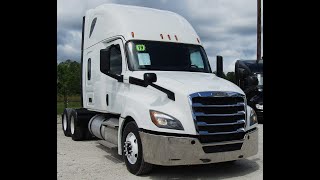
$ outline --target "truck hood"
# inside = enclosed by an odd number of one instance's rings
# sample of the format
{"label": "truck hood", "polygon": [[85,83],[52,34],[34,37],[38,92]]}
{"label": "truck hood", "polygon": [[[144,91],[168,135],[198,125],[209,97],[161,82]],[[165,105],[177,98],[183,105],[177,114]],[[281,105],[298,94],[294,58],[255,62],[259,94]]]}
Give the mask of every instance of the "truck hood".
{"label": "truck hood", "polygon": [[213,74],[209,73],[190,72],[172,71],[134,71],[131,76],[141,79],[143,79],[143,73],[155,73],[157,76],[157,80],[156,84],[167,89],[176,93],[180,93],[182,94],[189,95],[196,92],[207,91],[230,91],[239,93],[244,95],[244,93],[238,86],[233,83],[222,78],[220,78]]}

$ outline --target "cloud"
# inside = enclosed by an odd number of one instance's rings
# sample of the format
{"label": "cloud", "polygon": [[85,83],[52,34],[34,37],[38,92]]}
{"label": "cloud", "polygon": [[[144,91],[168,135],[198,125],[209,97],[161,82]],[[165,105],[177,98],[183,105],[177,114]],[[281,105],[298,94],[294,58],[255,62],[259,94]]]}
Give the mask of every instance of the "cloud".
{"label": "cloud", "polygon": [[61,29],[63,30],[58,30],[57,35],[57,58],[58,62],[69,59],[74,60],[80,61],[81,51],[81,32],[76,30],[67,30]]}
{"label": "cloud", "polygon": [[222,55],[224,58],[224,71],[234,71],[234,64],[237,59],[256,59],[256,48],[257,44],[256,39],[256,25],[257,17],[256,0],[243,0],[239,1],[231,0],[177,0],[173,1],[163,0],[158,1],[138,0],[70,0],[66,1],[62,0],[58,0],[57,5],[57,58],[58,62],[70,59],[80,61],[81,29],[82,18],[86,10],[90,9],[105,3],[116,3],[121,4],[142,6],[172,11],[184,16],[196,30],[207,53],[212,69],[215,70],[215,60],[217,55]]}

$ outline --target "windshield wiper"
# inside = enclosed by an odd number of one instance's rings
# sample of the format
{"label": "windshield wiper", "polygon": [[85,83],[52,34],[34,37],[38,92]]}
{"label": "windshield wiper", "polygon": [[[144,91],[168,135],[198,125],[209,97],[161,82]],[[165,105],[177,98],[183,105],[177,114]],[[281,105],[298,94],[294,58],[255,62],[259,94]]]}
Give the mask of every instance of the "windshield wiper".
{"label": "windshield wiper", "polygon": [[190,65],[184,67],[182,68],[186,71],[193,72],[205,72],[204,69],[199,68],[197,65],[191,64],[193,65],[188,66]]}
{"label": "windshield wiper", "polygon": [[193,64],[191,64],[190,68],[199,68],[197,65]]}
{"label": "windshield wiper", "polygon": [[200,69],[189,69],[190,72],[206,72],[204,70]]}
{"label": "windshield wiper", "polygon": [[[152,67],[139,67],[139,69],[144,70],[152,70],[167,71],[181,71],[196,72],[205,72],[204,69],[198,68],[191,68],[190,66],[187,66],[183,67],[169,67],[171,68],[160,67],[156,68]],[[196,66],[195,64],[194,66]]]}
{"label": "windshield wiper", "polygon": [[159,69],[148,67],[139,67],[139,69],[150,70],[157,70]]}

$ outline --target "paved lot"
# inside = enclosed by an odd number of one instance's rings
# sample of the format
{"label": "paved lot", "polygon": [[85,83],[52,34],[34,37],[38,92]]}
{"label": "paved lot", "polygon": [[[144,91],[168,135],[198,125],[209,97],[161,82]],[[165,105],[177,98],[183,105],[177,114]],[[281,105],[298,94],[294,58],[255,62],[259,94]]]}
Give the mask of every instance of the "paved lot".
{"label": "paved lot", "polygon": [[98,180],[102,179],[106,180],[110,179],[114,180],[127,179],[152,179],[156,180],[161,179],[173,179],[177,180],[194,179],[200,180],[207,179],[262,179],[263,173],[263,125],[259,125],[259,153],[256,155],[247,159],[239,160],[232,165],[223,163],[204,165],[182,166],[170,167],[156,166],[150,174],[140,177],[134,176],[128,172],[123,161],[116,150],[110,150],[102,146],[95,140],[75,142],[70,138],[64,136],[61,128],[61,124],[57,124],[57,177],[59,180],[68,179],[73,179],[78,180],[83,179]]}

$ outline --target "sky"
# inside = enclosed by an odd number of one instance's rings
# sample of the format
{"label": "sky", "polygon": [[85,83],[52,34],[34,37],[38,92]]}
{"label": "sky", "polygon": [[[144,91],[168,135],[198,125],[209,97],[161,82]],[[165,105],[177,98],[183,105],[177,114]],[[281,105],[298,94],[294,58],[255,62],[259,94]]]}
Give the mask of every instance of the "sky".
{"label": "sky", "polygon": [[[208,57],[212,70],[215,71],[216,67],[216,56],[221,55],[224,59],[224,73],[234,71],[234,65],[237,59],[256,59],[257,39],[257,0],[167,0],[89,0],[57,0],[57,61],[59,63],[68,59],[75,60],[80,62],[81,53],[81,34],[82,18],[87,10],[98,6],[105,3],[109,3],[131,5],[141,6],[165,10],[172,11],[181,15],[187,19],[196,31],[200,38]],[[263,42],[262,44],[262,55],[263,57]],[[262,43],[263,41],[263,29],[262,31]],[[263,6],[261,12],[263,13]]]}

